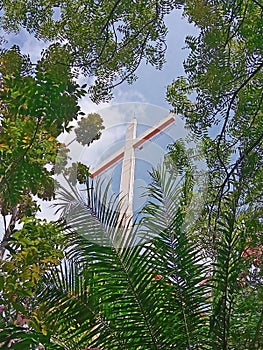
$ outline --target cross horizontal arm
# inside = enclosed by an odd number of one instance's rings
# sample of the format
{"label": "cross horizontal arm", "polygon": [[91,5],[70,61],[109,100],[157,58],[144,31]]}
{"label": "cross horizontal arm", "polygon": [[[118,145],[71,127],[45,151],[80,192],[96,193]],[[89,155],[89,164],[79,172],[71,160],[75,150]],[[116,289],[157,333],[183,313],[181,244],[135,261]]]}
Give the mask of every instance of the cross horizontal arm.
{"label": "cross horizontal arm", "polygon": [[133,147],[136,148],[140,146],[145,142],[157,134],[175,121],[175,117],[172,112],[166,118],[162,119],[159,123],[148,129],[141,135],[134,140],[134,142]]}
{"label": "cross horizontal arm", "polygon": [[102,173],[104,171],[108,169],[117,162],[124,157],[124,147],[121,148],[121,149],[105,160],[92,170],[90,177],[93,178],[98,175]]}

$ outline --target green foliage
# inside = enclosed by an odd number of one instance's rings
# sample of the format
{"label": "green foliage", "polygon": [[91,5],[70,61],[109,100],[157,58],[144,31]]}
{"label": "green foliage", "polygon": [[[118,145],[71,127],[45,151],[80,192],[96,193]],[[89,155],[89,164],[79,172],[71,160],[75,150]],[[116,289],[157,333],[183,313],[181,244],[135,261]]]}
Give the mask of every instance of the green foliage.
{"label": "green foliage", "polygon": [[[54,181],[51,176],[54,164],[58,161],[57,155],[61,145],[56,138],[63,130],[67,129],[70,121],[77,118],[79,111],[77,103],[78,97],[84,93],[73,81],[69,73],[58,80],[56,76],[57,65],[49,65],[49,69],[44,71],[45,58],[41,59],[37,66],[33,69],[27,57],[21,55],[18,48],[14,46],[11,50],[3,52],[1,59],[1,97],[2,115],[0,141],[1,163],[0,170],[3,208],[2,212],[6,214],[16,205],[21,202],[22,196],[32,194],[46,200],[54,197]],[[51,165],[51,170],[47,170],[47,165]]]}
{"label": "green foliage", "polygon": [[[259,118],[260,110],[262,93],[260,81],[262,80],[262,7],[252,1],[236,0],[238,1],[185,1],[184,14],[200,28],[200,34],[195,37],[187,37],[186,42],[190,52],[184,66],[187,77],[176,80],[168,89],[168,100],[177,109],[181,105],[179,99],[185,99],[180,113],[186,113],[186,123],[196,131],[204,133],[208,126],[222,122],[227,117],[232,130],[240,131],[244,129],[239,127],[241,121],[244,128],[250,124],[252,116],[256,113],[255,118]],[[185,95],[194,90],[194,105]],[[192,106],[193,114],[188,113],[189,106]]]}
{"label": "green foliage", "polygon": [[78,123],[78,128],[77,126],[74,130],[76,134],[76,139],[80,144],[89,146],[94,140],[98,140],[100,138],[101,134],[101,130],[106,129],[103,125],[103,121],[101,117],[98,113],[89,113],[86,118],[82,117],[81,119]]}
{"label": "green foliage", "polygon": [[[36,335],[42,334],[47,337],[45,345],[49,350],[49,343],[64,349],[82,349],[88,346],[103,349],[160,349],[167,348],[190,349],[194,348],[210,350],[222,348],[260,349],[262,345],[261,329],[263,320],[261,310],[258,306],[262,301],[262,265],[258,258],[262,255],[262,250],[251,250],[256,241],[260,249],[260,237],[255,234],[253,243],[247,240],[251,236],[253,221],[246,225],[246,212],[239,211],[237,194],[230,195],[221,205],[221,216],[217,226],[218,234],[214,245],[212,258],[206,256],[206,249],[196,238],[196,233],[185,224],[193,194],[193,180],[190,172],[183,173],[179,180],[163,166],[151,172],[152,182],[148,189],[149,200],[143,211],[143,221],[132,226],[124,222],[125,214],[121,214],[121,202],[116,198],[109,196],[103,183],[87,183],[87,201],[69,184],[69,190],[61,189],[58,207],[67,224],[67,245],[65,251],[67,259],[59,265],[55,262],[44,274],[34,295],[36,306],[28,322],[30,329],[24,329],[25,337],[30,332]],[[0,334],[2,342],[7,331],[3,330]],[[259,267],[253,271],[253,263]],[[34,237],[38,237],[40,233],[34,233]],[[26,232],[31,231],[25,227]],[[58,230],[58,243],[60,235]]]}
{"label": "green foliage", "polygon": [[66,168],[64,172],[65,176],[67,176],[68,181],[74,186],[76,186],[77,183],[81,184],[85,184],[89,175],[90,175],[89,170],[89,168],[85,165],[79,162],[73,162],[71,166]]}
{"label": "green foliage", "polygon": [[22,326],[31,322],[36,318],[40,304],[36,302],[35,297],[36,291],[40,286],[42,278],[48,269],[59,264],[64,256],[62,250],[64,242],[61,224],[39,220],[32,217],[23,220],[23,228],[15,231],[9,245],[7,247],[9,252],[1,263],[1,279],[0,298],[3,310],[1,316],[0,327],[5,327],[13,324]]}
{"label": "green foliage", "polygon": [[165,157],[165,162],[167,166],[174,174],[178,174],[182,173],[186,171],[186,169],[191,169],[193,166],[193,158],[193,150],[191,149],[186,150],[186,146],[184,140],[180,139],[179,139],[174,143],[168,146],[168,152]]}
{"label": "green foliage", "polygon": [[[262,227],[262,125],[262,5],[257,0],[205,1],[189,0],[174,2],[87,2],[79,1],[1,2],[4,13],[1,25],[15,31],[22,25],[39,38],[53,41],[35,67],[16,47],[1,54],[1,85],[0,180],[2,188],[1,207],[4,219],[11,213],[10,223],[4,227],[9,254],[1,263],[2,271],[0,278],[1,302],[0,343],[3,348],[12,344],[12,348],[37,348],[43,345],[47,349],[81,349],[95,346],[101,349],[153,349],[258,350],[263,348]],[[184,66],[186,77],[180,77],[167,88],[167,99],[199,139],[210,170],[206,203],[199,218],[190,226],[188,222],[195,192],[192,161],[193,156],[181,140],[169,147],[166,165],[151,172],[152,182],[148,188],[149,200],[143,211],[142,222],[126,223],[121,200],[108,194],[109,185],[87,182],[88,167],[75,162],[63,174],[69,176],[69,189],[61,188],[59,204],[67,235],[62,236],[60,225],[32,219],[22,219],[23,227],[15,231],[16,222],[26,216],[34,216],[38,208],[31,195],[50,200],[54,194],[53,165],[61,148],[59,170],[66,165],[67,151],[56,139],[60,132],[69,129],[70,121],[80,115],[77,100],[85,91],[75,83],[72,67],[95,77],[95,85],[89,89],[93,99],[97,101],[111,97],[112,88],[126,79],[133,81],[135,69],[143,58],[159,69],[163,62],[166,29],[163,22],[164,15],[183,3],[185,16],[199,28],[198,36],[185,39],[190,52]],[[84,145],[99,137],[103,126],[99,115],[93,114],[80,120],[76,133],[78,141]],[[83,199],[74,187],[77,182],[87,185],[87,199]]]}
{"label": "green foliage", "polygon": [[[88,1],[84,0],[70,1],[19,1],[19,5],[9,0],[1,1],[3,13],[1,21],[2,28],[7,31],[18,31],[22,26],[38,38],[55,43],[48,48],[47,52],[51,52],[58,64],[62,62],[74,67],[86,75],[95,77],[95,84],[89,90],[93,101],[107,100],[112,97],[112,88],[126,80],[130,82],[136,79],[134,73],[143,59],[160,70],[164,62],[165,40],[167,29],[164,23],[164,16],[172,11],[182,1],[170,2],[161,0],[156,2],[135,1]],[[65,54],[69,58],[65,61]]]}
{"label": "green foliage", "polygon": [[144,237],[149,240],[147,247],[149,251],[149,258],[154,269],[163,282],[167,283],[171,288],[171,292],[166,295],[169,302],[164,312],[173,314],[173,321],[167,322],[171,328],[168,328],[166,336],[171,338],[171,346],[182,349],[188,349],[195,348],[199,343],[200,349],[206,349],[205,344],[208,343],[207,338],[209,320],[208,319],[209,305],[206,294],[210,292],[210,288],[201,282],[208,271],[208,266],[203,258],[201,249],[194,244],[192,233],[186,230],[186,220],[190,203],[192,198],[193,183],[191,174],[187,172],[179,182],[176,178],[174,174],[168,174],[165,167],[161,167],[151,173],[153,182],[148,188],[150,196],[150,201],[143,210],[145,214],[142,222]]}
{"label": "green foliage", "polygon": [[208,227],[212,235],[217,235],[217,221],[220,216],[220,207],[224,196],[231,192],[240,192],[238,206],[243,210],[247,209],[252,215],[255,208],[262,208],[259,179],[262,172],[262,90],[261,86],[262,76],[262,7],[258,1],[245,1],[241,0],[227,1],[185,1],[184,15],[200,29],[197,36],[186,37],[186,44],[190,51],[189,55],[184,64],[186,77],[177,79],[167,88],[167,99],[172,105],[177,113],[181,114],[192,131],[200,138],[210,171],[209,187],[210,187],[204,220],[200,225]]}
{"label": "green foliage", "polygon": [[[4,223],[4,235],[0,248],[0,254],[2,258],[8,240],[12,235],[16,223],[20,218],[33,216],[40,209],[36,202],[35,197],[45,200],[50,200],[54,199],[57,183],[53,177],[54,171],[61,173],[67,165],[67,148],[56,138],[62,133],[71,129],[70,122],[82,114],[77,100],[85,94],[85,90],[75,82],[73,73],[68,65],[54,61],[55,52],[45,52],[35,66],[30,61],[28,56],[22,55],[18,47],[14,46],[9,50],[3,50],[0,56],[0,101],[1,115],[0,138],[0,184],[1,188],[0,205]],[[102,121],[98,115],[93,115],[83,127],[86,119],[81,120],[78,132],[82,132],[80,138],[82,143],[86,141],[82,138],[88,135],[89,139],[85,143],[91,143],[94,138],[99,139],[102,127]],[[85,182],[89,170],[79,162],[75,181]],[[66,60],[67,56],[62,47],[57,48]],[[11,219],[7,222],[7,215],[11,215]]]}
{"label": "green foliage", "polygon": [[[190,53],[184,65],[186,77],[177,79],[167,88],[167,99],[172,105],[175,111],[184,117],[187,125],[199,137],[209,168],[209,184],[205,207],[194,228],[198,240],[205,250],[205,254],[213,261],[212,277],[213,283],[213,313],[211,317],[210,329],[211,345],[213,349],[260,349],[262,345],[262,280],[262,203],[260,189],[260,180],[262,169],[262,90],[261,86],[262,76],[262,5],[257,1],[200,1],[185,1],[184,15],[200,29],[198,35],[185,38]],[[245,255],[246,248],[250,250],[249,257]],[[175,144],[170,149],[178,150]]]}
{"label": "green foliage", "polygon": [[[207,287],[199,284],[206,269],[200,263],[201,255],[191,244],[191,240],[182,229],[189,194],[188,181],[183,185],[184,190],[175,186],[174,177],[163,170],[153,173],[155,184],[150,190],[152,197],[159,200],[152,214],[151,203],[145,208],[146,216],[142,224],[144,229],[141,233],[144,237],[140,243],[134,229],[122,225],[123,218],[120,214],[120,203],[107,196],[107,192],[102,192],[101,185],[92,184],[88,185],[88,198],[86,203],[75,193],[63,190],[60,206],[70,229],[69,236],[70,244],[67,250],[70,260],[59,269],[54,270],[45,280],[46,288],[41,294],[41,300],[46,303],[47,324],[52,324],[53,336],[58,342],[62,340],[72,349],[81,348],[85,346],[116,349],[134,349],[167,348],[177,346],[182,348],[189,347],[193,344],[201,342],[208,328],[206,293]],[[202,331],[198,333],[198,325],[202,325]]]}
{"label": "green foliage", "polygon": [[[52,344],[50,340],[50,336],[35,332],[31,330],[24,331],[26,330],[19,326],[10,326],[5,328],[2,332],[2,338],[0,344],[1,349],[22,350],[29,349],[42,350],[44,346],[39,344],[45,344],[45,349],[52,350],[61,350],[64,348],[60,346]],[[15,340],[14,338],[15,335]]]}

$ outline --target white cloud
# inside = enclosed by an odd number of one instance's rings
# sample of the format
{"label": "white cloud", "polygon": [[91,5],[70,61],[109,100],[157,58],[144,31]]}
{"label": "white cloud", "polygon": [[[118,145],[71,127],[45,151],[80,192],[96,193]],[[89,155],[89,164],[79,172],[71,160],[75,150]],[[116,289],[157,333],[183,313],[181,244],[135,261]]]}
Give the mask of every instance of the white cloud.
{"label": "white cloud", "polygon": [[20,48],[22,53],[27,55],[28,54],[29,54],[32,62],[35,63],[41,56],[41,51],[49,45],[43,41],[37,39],[32,35],[28,33],[25,29],[21,29],[19,33],[10,33],[8,34],[1,31],[1,33],[7,41],[7,43],[5,47],[9,48],[13,46],[14,45],[18,45]]}

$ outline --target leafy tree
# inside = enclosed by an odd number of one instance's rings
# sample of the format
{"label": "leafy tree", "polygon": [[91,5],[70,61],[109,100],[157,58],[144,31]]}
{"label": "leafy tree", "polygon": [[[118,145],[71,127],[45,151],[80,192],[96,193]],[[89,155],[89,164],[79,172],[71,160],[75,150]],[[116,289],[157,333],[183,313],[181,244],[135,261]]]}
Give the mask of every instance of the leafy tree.
{"label": "leafy tree", "polygon": [[81,118],[81,119],[78,123],[78,125],[75,129],[76,139],[80,144],[84,145],[88,145],[94,141],[95,140],[99,139],[101,135],[101,131],[105,128],[102,123],[103,122],[101,116],[97,113],[91,113],[85,118]]}
{"label": "leafy tree", "polygon": [[[0,78],[1,89],[0,93],[1,105],[0,155],[1,159],[0,170],[0,182],[1,186],[0,205],[4,223],[4,236],[1,244],[0,253],[2,258],[7,243],[12,234],[15,224],[24,217],[33,217],[40,208],[35,199],[36,196],[43,200],[50,200],[54,198],[56,183],[52,176],[56,167],[56,172],[62,172],[67,164],[67,148],[56,139],[62,132],[70,130],[70,122],[82,114],[78,105],[78,99],[86,92],[75,81],[69,67],[50,62],[45,56],[35,65],[31,63],[28,57],[21,54],[19,48],[15,46],[9,50],[4,50],[1,55]],[[93,130],[92,132],[97,139],[99,135],[99,131],[102,127],[101,121],[93,125],[94,118],[85,126]],[[89,143],[93,142],[92,135],[89,135]]]}
{"label": "leafy tree", "polygon": [[[234,1],[186,1],[184,9],[185,15],[200,28],[199,36],[186,38],[186,42],[190,52],[185,64],[186,77],[182,77],[173,82],[167,89],[167,99],[174,107],[176,112],[183,115],[188,126],[198,135],[203,136],[204,149],[209,155],[208,163],[213,171],[213,176],[218,178],[217,188],[219,197],[228,191],[230,183],[237,181],[242,189],[244,197],[244,205],[251,203],[254,199],[261,208],[256,178],[257,179],[261,176],[262,140],[262,90],[261,86],[263,65],[262,58],[262,7],[258,1],[248,1],[238,0]],[[192,100],[188,97],[190,93],[194,93]],[[254,198],[250,198],[253,192]]]}
{"label": "leafy tree", "polygon": [[[236,348],[247,349],[260,348],[262,328],[262,270],[261,266],[262,254],[262,193],[260,181],[262,174],[262,141],[263,137],[262,120],[262,34],[262,5],[257,1],[185,1],[184,15],[199,28],[199,34],[195,37],[187,37],[186,42],[190,52],[185,64],[186,77],[177,78],[167,89],[167,100],[173,105],[175,112],[180,113],[185,119],[187,124],[200,139],[210,169],[209,190],[203,214],[197,223],[195,229],[212,261],[217,259],[219,246],[228,245],[229,256],[247,249],[254,251],[250,256],[250,265],[244,267],[244,284],[239,294],[233,286],[229,289],[227,278],[221,286],[220,298],[225,298],[225,304],[219,299],[216,307],[220,307],[222,314],[213,321],[211,331],[215,333],[213,341],[214,348],[227,349],[235,344]],[[227,240],[222,236],[221,227],[228,223],[230,229]],[[232,271],[233,278],[238,280],[238,268],[234,263]],[[240,244],[235,230],[243,235]],[[256,335],[254,339],[248,340],[247,333]],[[260,263],[255,263],[255,255]],[[212,273],[217,275],[217,267]],[[237,311],[233,309],[238,305]],[[170,152],[175,152],[171,147]],[[248,328],[244,327],[245,322]]]}
{"label": "leafy tree", "polygon": [[42,333],[46,333],[41,324],[41,319],[39,310],[40,306],[36,301],[35,296],[36,291],[43,276],[50,267],[55,265],[59,265],[64,256],[62,249],[64,242],[63,233],[61,224],[52,222],[48,222],[33,218],[26,218],[22,220],[23,222],[23,229],[15,230],[9,243],[5,260],[1,261],[1,305],[2,309],[1,320],[1,326],[8,327],[11,323],[22,326],[29,321],[33,323],[35,327],[41,328]]}
{"label": "leafy tree", "polygon": [[[24,27],[38,38],[52,42],[48,51],[58,63],[63,62],[78,69],[87,76],[95,76],[95,84],[90,89],[91,96],[95,101],[106,100],[112,97],[111,92],[114,87],[126,80],[130,82],[137,78],[134,74],[142,59],[160,69],[164,62],[166,27],[163,20],[165,15],[171,12],[181,1],[168,2],[161,0],[144,2],[146,1],[90,1],[78,0],[73,2],[69,0],[65,1],[20,1],[19,6],[11,1],[5,0],[0,2],[3,12],[1,23],[3,28],[8,31],[18,31],[20,27]],[[69,59],[65,62],[63,58],[65,52]]]}

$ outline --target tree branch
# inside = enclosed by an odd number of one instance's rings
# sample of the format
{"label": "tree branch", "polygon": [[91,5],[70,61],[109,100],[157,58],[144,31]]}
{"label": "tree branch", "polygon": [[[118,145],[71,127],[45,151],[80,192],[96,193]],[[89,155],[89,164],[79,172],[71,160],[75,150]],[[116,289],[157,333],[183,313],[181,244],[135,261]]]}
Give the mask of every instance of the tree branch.
{"label": "tree branch", "polygon": [[256,0],[252,0],[252,2],[253,2],[258,6],[262,9],[260,10],[263,10],[263,5],[262,5]]}
{"label": "tree branch", "polygon": [[220,164],[222,165],[226,172],[227,174],[227,171],[224,163],[221,157],[219,150],[221,142],[224,136],[227,125],[230,118],[230,112],[233,104],[238,94],[249,82],[261,69],[263,66],[263,62],[259,64],[259,65],[249,76],[237,89],[233,94],[227,109],[226,114],[225,120],[222,127],[217,143],[216,151]]}
{"label": "tree branch", "polygon": [[5,230],[5,232],[2,240],[0,244],[0,260],[2,260],[3,259],[7,244],[8,244],[8,240],[11,236],[12,235],[12,231],[17,221],[17,217],[19,212],[19,205],[17,204],[16,206],[12,208],[12,212],[8,227]]}

